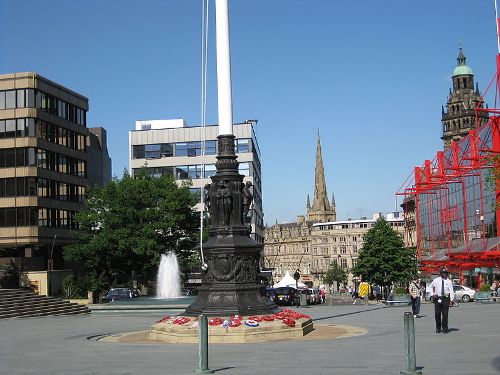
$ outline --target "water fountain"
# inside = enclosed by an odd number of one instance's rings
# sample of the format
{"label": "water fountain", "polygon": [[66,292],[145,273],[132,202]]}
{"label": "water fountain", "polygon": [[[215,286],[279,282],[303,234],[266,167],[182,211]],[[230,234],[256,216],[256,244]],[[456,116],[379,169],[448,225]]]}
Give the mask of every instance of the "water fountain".
{"label": "water fountain", "polygon": [[176,255],[172,251],[167,254],[162,254],[159,268],[157,277],[156,290],[156,297],[160,299],[173,298],[177,298],[181,296],[180,287],[180,283],[179,268],[178,261]]}

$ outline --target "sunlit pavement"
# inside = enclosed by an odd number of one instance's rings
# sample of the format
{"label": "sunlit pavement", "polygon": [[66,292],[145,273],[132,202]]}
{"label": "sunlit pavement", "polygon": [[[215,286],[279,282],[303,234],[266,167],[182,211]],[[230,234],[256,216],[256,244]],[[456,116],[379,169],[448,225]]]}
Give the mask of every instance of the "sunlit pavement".
{"label": "sunlit pavement", "polygon": [[[120,344],[99,342],[102,336],[128,331],[144,330],[163,315],[155,313],[138,315],[118,314],[0,320],[0,374],[191,374],[198,365],[198,346],[191,344]],[[331,340],[285,341],[248,344],[211,344],[209,351],[209,367],[221,374],[380,374],[398,374],[404,367],[403,316],[409,307],[392,307],[376,304],[362,305],[359,300],[355,306],[351,303],[314,305],[297,309],[313,317],[315,325],[345,325],[362,327],[369,331],[365,335]],[[422,319],[415,319],[417,367],[422,368],[424,374],[498,374],[500,370],[499,324],[500,304],[461,303],[459,308],[452,308],[450,312],[450,334],[435,334],[432,304],[423,304],[421,313]]]}

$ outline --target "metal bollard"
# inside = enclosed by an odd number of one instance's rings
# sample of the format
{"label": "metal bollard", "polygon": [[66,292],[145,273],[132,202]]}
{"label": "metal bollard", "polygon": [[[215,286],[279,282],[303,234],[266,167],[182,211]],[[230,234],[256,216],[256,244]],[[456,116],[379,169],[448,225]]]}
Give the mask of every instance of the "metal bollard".
{"label": "metal bollard", "polygon": [[194,373],[214,373],[214,370],[208,369],[208,320],[206,315],[201,314],[199,317],[198,335],[199,341],[199,368],[195,369]]}
{"label": "metal bollard", "polygon": [[416,375],[422,374],[422,370],[416,370],[415,337],[414,317],[411,312],[405,312],[404,317],[404,330],[405,352],[406,371],[400,371],[400,375]]}

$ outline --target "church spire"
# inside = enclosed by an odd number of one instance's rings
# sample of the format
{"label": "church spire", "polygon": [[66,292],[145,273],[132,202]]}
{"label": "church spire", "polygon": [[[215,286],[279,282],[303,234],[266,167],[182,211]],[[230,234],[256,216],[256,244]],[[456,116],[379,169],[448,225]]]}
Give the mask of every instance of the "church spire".
{"label": "church spire", "polygon": [[307,198],[307,204],[306,206],[308,211],[311,207],[310,202],[310,197],[308,193]]}
{"label": "church spire", "polygon": [[335,221],[336,219],[335,211],[329,204],[327,190],[326,186],[323,162],[320,137],[319,130],[318,132],[316,154],[315,177],[315,189],[312,207],[308,207],[307,214],[308,220],[318,222],[322,222]]}

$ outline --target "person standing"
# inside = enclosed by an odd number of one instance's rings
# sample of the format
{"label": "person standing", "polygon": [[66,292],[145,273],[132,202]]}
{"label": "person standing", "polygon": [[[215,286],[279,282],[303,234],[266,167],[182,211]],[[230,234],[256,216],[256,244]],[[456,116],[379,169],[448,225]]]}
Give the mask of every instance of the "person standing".
{"label": "person standing", "polygon": [[373,293],[374,291],[375,298],[377,302],[380,302],[381,298],[381,289],[379,285],[377,284],[375,284],[373,288]]}
{"label": "person standing", "polygon": [[440,271],[440,276],[435,278],[431,283],[432,297],[431,296],[435,309],[435,313],[436,333],[449,333],[448,322],[448,314],[451,301],[454,299],[454,293],[452,281],[448,279],[448,272],[445,268]]}
{"label": "person standing", "polygon": [[364,300],[364,304],[367,305],[368,303],[368,297],[370,293],[370,290],[371,288],[369,283],[363,280],[360,284],[358,289],[359,297],[363,299]]}
{"label": "person standing", "polygon": [[411,297],[411,301],[412,311],[414,318],[420,318],[419,312],[420,314],[421,298],[421,280],[419,279],[415,279],[410,282],[409,287],[409,292]]}

